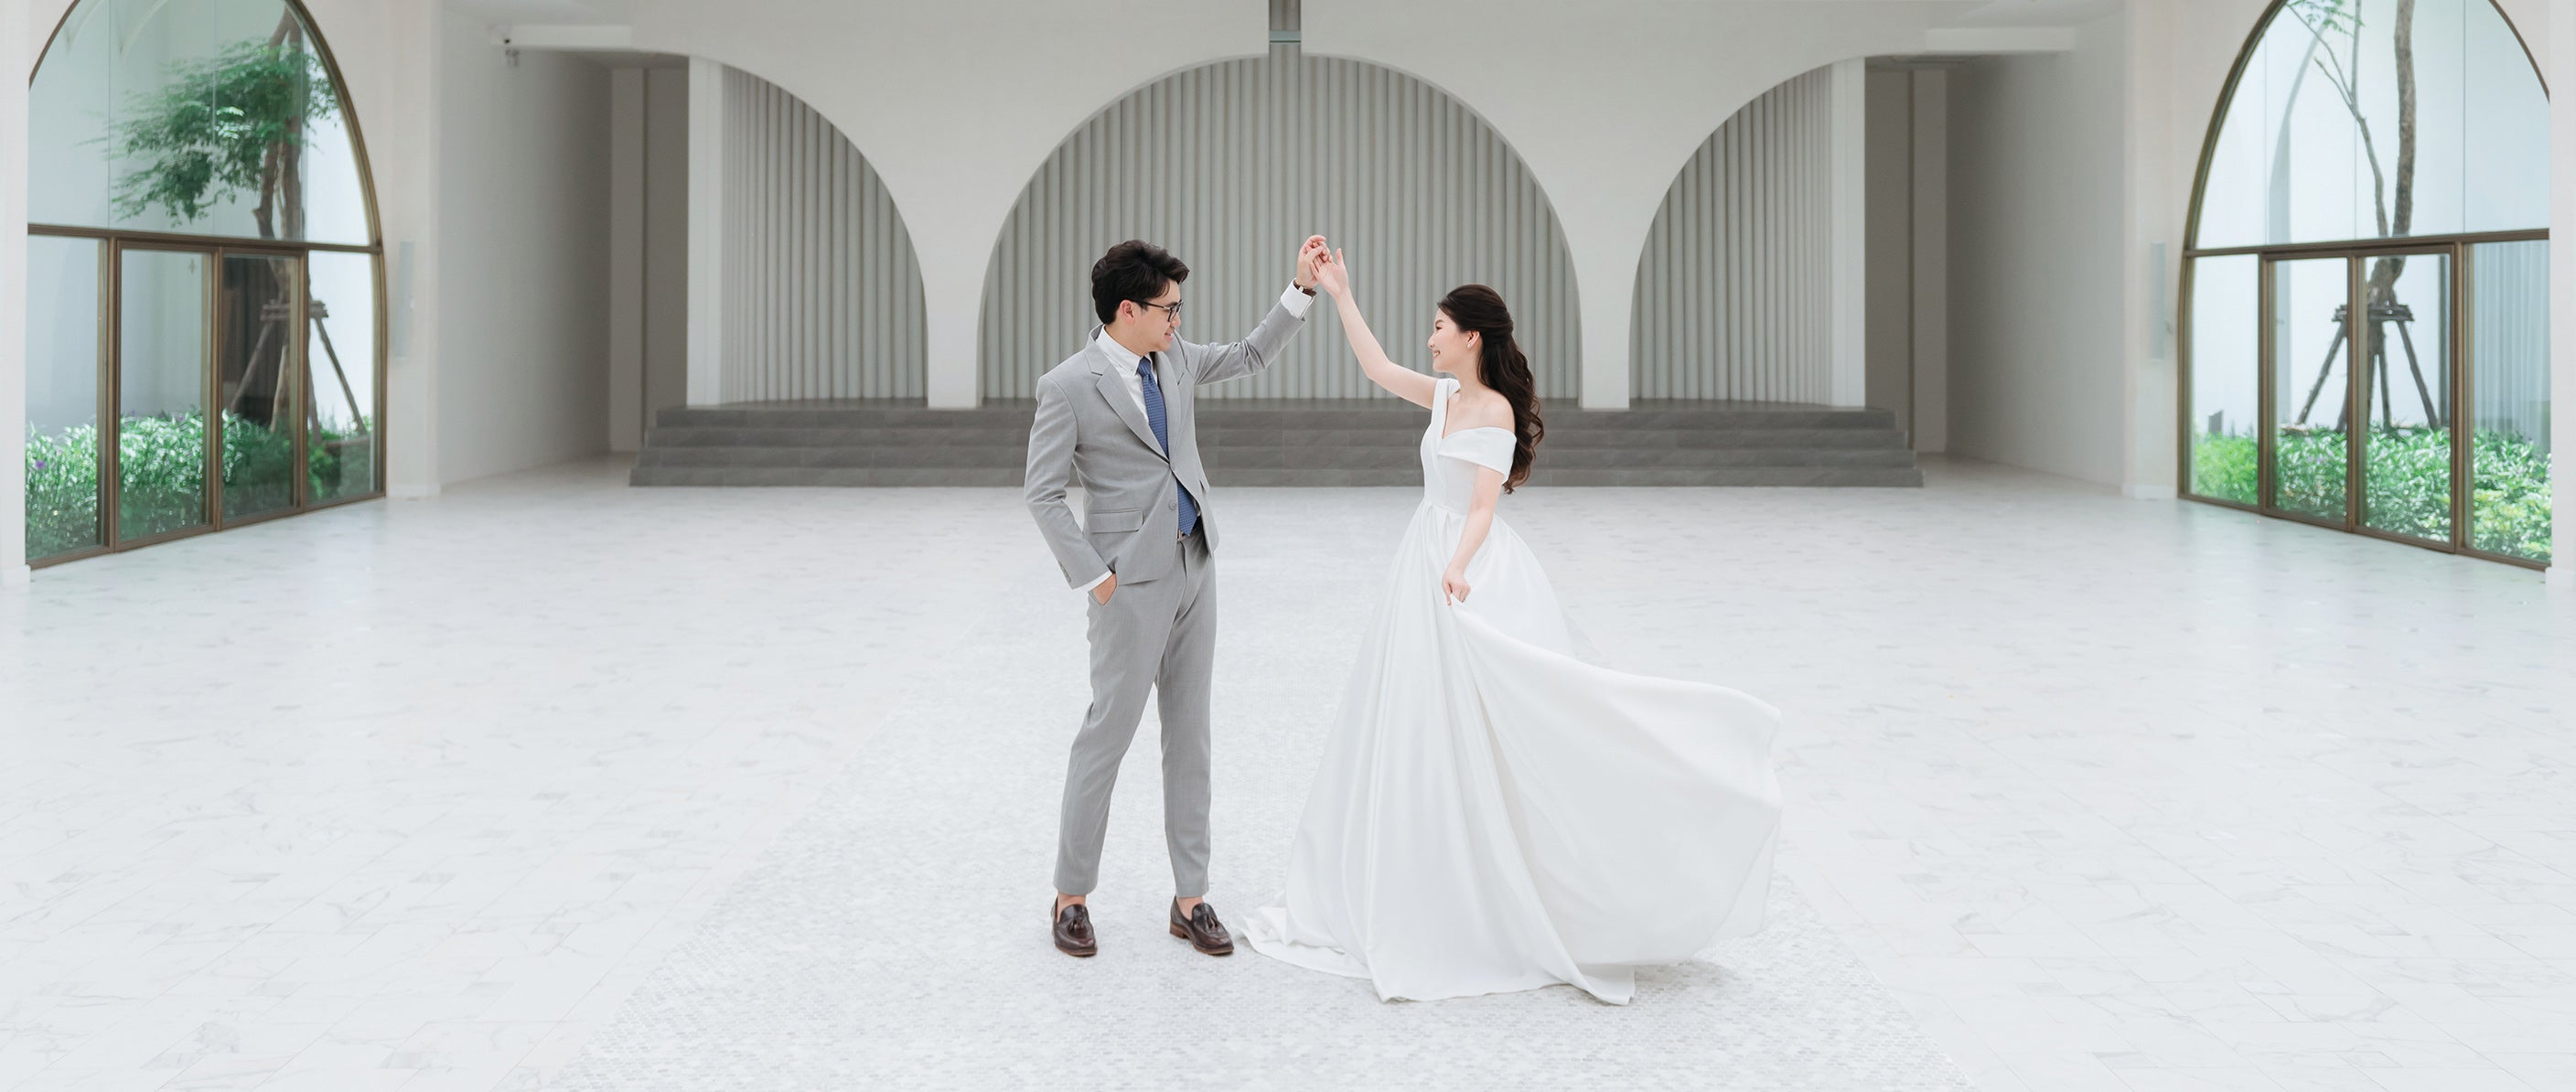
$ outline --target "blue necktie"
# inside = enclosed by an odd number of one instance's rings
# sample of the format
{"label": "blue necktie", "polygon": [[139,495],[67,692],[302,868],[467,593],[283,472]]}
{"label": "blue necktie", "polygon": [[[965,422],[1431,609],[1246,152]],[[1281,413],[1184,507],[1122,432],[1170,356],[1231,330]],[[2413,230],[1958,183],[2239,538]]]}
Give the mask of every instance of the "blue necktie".
{"label": "blue necktie", "polygon": [[[1168,456],[1171,449],[1168,434],[1165,404],[1150,357],[1139,358],[1138,373],[1148,419],[1155,437]],[[1183,485],[1179,490],[1179,514],[1178,525],[1180,534],[1186,536],[1193,530],[1197,521],[1197,511],[1194,499]]]}

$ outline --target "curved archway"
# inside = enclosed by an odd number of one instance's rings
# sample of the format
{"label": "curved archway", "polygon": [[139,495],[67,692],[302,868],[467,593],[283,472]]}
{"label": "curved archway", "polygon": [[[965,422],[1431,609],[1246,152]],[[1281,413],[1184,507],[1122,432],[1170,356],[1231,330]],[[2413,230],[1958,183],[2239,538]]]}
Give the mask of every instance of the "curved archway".
{"label": "curved archway", "polygon": [[2183,284],[2180,479],[2185,497],[2407,542],[2536,566],[2549,555],[2546,321],[2548,190],[2546,91],[2517,32],[2491,0],[2419,0],[2390,6],[2352,0],[2275,0],[2250,35],[2212,117],[2190,208]]}
{"label": "curved archway", "polygon": [[1830,65],[1791,78],[1747,103],[1717,127],[1676,174],[1658,209],[1637,266],[1630,355],[1631,394],[1636,397],[1829,403],[1832,392],[1831,266],[1832,80]]}
{"label": "curved archway", "polygon": [[240,0],[178,5],[131,0],[80,0],[58,25],[30,76],[28,557],[42,565],[381,495],[384,340],[381,240],[363,139],[328,44],[299,0]]}
{"label": "curved archway", "polygon": [[927,353],[923,280],[910,234],[881,177],[839,128],[796,95],[752,73],[726,65],[724,99],[722,390],[722,401],[924,397]]}
{"label": "curved archway", "polygon": [[[1111,243],[1145,238],[1171,249],[1193,268],[1189,337],[1224,341],[1251,327],[1288,281],[1296,240],[1320,232],[1348,250],[1365,306],[1397,356],[1428,328],[1433,300],[1462,282],[1490,283],[1513,304],[1517,334],[1540,374],[1542,396],[1572,399],[1579,389],[1580,319],[1570,260],[1550,202],[1509,144],[1462,102],[1412,75],[1366,61],[1307,55],[1290,64],[1243,57],[1182,70],[1125,95],[1075,129],[1032,177],[1006,221],[987,273],[980,331],[979,375],[985,397],[1031,398],[1037,376],[1079,346],[1083,332],[1095,323],[1087,291],[1089,266]],[[1293,342],[1288,360],[1252,381],[1211,387],[1202,397],[1371,397],[1379,393],[1346,359],[1339,341],[1308,337]]]}

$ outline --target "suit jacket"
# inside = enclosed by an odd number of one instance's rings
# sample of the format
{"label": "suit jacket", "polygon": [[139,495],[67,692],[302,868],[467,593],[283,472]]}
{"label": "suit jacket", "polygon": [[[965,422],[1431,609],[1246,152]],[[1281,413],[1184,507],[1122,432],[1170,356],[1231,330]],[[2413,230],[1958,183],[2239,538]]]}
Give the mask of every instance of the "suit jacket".
{"label": "suit jacket", "polygon": [[[1256,375],[1268,367],[1305,323],[1303,318],[1277,304],[1242,341],[1216,346],[1176,340],[1173,348],[1151,356],[1165,405],[1170,451],[1165,451],[1116,372],[1117,364],[1096,344],[1101,327],[1094,325],[1081,350],[1045,373],[1037,383],[1038,403],[1028,445],[1025,491],[1027,504],[1071,587],[1079,588],[1112,571],[1122,585],[1155,580],[1171,569],[1178,530],[1178,487],[1185,482],[1197,506],[1201,529],[1211,550],[1219,541],[1212,500],[1195,437],[1194,395],[1198,386]],[[1086,490],[1086,514],[1078,524],[1065,497],[1077,478]]]}

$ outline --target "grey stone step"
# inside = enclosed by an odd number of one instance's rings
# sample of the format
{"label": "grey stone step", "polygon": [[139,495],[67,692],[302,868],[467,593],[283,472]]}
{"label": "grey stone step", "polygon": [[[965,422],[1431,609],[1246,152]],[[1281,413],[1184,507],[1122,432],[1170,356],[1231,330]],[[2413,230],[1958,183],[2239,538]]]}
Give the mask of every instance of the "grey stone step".
{"label": "grey stone step", "polygon": [[[661,411],[631,477],[633,484],[659,486],[1016,486],[1020,481],[1033,403],[995,403],[969,411],[933,410],[918,403],[883,401],[686,407]],[[1552,407],[1535,483],[1564,485],[1779,486],[1910,486],[1922,481],[1905,437],[1885,411],[1734,403],[1661,402],[1619,412]],[[1211,400],[1199,404],[1198,437],[1215,485],[1418,486],[1416,455],[1425,419],[1416,407],[1384,400]]]}
{"label": "grey stone step", "polygon": [[1548,486],[1762,487],[1921,487],[1923,478],[1919,467],[1769,467],[1544,469],[1533,472],[1531,484]]}
{"label": "grey stone step", "polygon": [[834,468],[796,467],[676,467],[639,465],[630,473],[631,486],[772,487],[1017,487],[1023,483],[1020,468]]}
{"label": "grey stone step", "polygon": [[[780,467],[912,469],[938,467],[971,469],[1024,467],[1025,451],[1019,447],[920,445],[868,447],[688,447],[648,448],[638,454],[639,467]],[[1912,452],[1901,448],[1542,448],[1540,466],[1588,469],[1627,467],[1716,467],[1913,466]],[[1415,469],[1416,457],[1413,447],[1397,449],[1356,446],[1211,448],[1202,453],[1208,468],[1321,469]]]}
{"label": "grey stone step", "polygon": [[[762,447],[851,448],[898,450],[914,447],[1026,447],[1027,429],[958,428],[933,430],[806,428],[743,428],[719,427],[657,427],[648,435],[646,449]],[[1766,428],[1711,431],[1676,429],[1550,429],[1543,443],[1550,450],[1585,448],[1906,448],[1905,436],[1894,430],[1838,428]],[[1361,447],[1405,452],[1413,450],[1422,436],[1418,425],[1401,430],[1200,426],[1198,435],[1202,452],[1248,447]]]}
{"label": "grey stone step", "polygon": [[[911,429],[1012,429],[1024,434],[1034,414],[1034,404],[1017,403],[958,410],[930,409],[919,406],[776,408],[750,407],[674,407],[658,411],[656,428]],[[1626,411],[1594,411],[1567,406],[1548,409],[1544,417],[1550,429],[1660,429],[1827,428],[1886,429],[1895,427],[1894,415],[1886,410],[1791,407],[1680,408],[1646,403]],[[1421,409],[1384,400],[1343,403],[1290,402],[1278,404],[1202,401],[1197,408],[1199,428],[1387,429],[1418,432],[1424,423]]]}
{"label": "grey stone step", "polygon": [[[677,467],[636,467],[629,479],[634,486],[663,487],[1008,487],[1020,485],[1018,470],[957,468]],[[1543,469],[1532,474],[1531,485],[1571,487],[1920,487],[1920,469],[1906,467],[1755,467],[1751,468],[1671,468]],[[1211,483],[1220,488],[1253,487],[1415,486],[1419,473],[1411,469],[1210,469]]]}

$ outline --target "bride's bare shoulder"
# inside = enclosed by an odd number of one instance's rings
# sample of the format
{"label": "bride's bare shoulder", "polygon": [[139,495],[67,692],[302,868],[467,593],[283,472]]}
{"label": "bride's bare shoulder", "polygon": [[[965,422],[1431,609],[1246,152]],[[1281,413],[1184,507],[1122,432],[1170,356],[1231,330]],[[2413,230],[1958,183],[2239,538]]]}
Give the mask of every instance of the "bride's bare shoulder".
{"label": "bride's bare shoulder", "polygon": [[1462,398],[1452,411],[1452,420],[1457,428],[1474,427],[1493,427],[1507,429],[1513,428],[1514,420],[1509,400],[1498,393],[1488,391],[1471,398]]}

